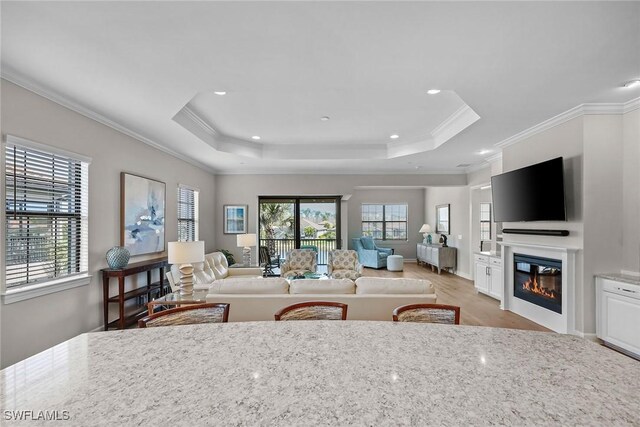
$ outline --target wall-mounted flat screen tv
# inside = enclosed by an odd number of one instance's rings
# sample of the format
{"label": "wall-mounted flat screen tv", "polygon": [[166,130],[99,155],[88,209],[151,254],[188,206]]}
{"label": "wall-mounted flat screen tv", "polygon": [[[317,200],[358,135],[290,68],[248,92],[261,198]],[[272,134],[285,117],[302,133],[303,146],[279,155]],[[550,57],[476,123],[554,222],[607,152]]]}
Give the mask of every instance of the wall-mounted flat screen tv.
{"label": "wall-mounted flat screen tv", "polygon": [[563,166],[563,158],[559,157],[554,159],[494,176],[491,178],[494,216],[496,222],[550,221],[566,221],[566,215],[564,191]]}

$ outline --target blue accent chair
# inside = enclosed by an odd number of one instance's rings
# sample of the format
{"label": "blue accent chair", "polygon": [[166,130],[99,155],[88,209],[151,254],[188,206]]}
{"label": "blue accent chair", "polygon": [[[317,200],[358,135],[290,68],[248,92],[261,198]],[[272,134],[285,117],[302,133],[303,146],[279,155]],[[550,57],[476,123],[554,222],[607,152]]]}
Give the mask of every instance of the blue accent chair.
{"label": "blue accent chair", "polygon": [[366,267],[378,269],[387,267],[387,257],[393,254],[393,250],[390,248],[385,248],[377,247],[373,239],[369,237],[352,238],[352,247],[358,254],[359,263]]}

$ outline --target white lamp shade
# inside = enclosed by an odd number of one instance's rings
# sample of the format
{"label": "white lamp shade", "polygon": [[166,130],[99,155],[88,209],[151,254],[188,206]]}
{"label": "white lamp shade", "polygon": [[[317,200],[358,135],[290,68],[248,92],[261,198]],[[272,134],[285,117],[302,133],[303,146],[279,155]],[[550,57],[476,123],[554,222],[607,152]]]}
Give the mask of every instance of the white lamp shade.
{"label": "white lamp shade", "polygon": [[427,233],[431,232],[431,228],[429,224],[423,224],[423,225],[419,231],[419,233]]}
{"label": "white lamp shade", "polygon": [[204,245],[205,241],[192,241],[188,242],[168,242],[168,262],[171,264],[187,264],[199,262],[203,262],[205,249]]}
{"label": "white lamp shade", "polygon": [[241,234],[237,235],[237,246],[240,247],[249,247],[256,246],[257,244],[257,235],[254,233],[251,233],[247,234]]}

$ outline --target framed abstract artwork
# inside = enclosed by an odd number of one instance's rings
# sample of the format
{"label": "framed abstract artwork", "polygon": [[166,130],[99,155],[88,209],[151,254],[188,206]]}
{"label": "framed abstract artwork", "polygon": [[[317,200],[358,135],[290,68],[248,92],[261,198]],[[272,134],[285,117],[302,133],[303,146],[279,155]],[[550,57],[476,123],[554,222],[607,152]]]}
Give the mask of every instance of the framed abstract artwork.
{"label": "framed abstract artwork", "polygon": [[128,173],[121,172],[121,204],[120,208],[121,236],[121,245],[128,249],[132,256],[165,251],[165,206],[166,184],[162,182]]}
{"label": "framed abstract artwork", "polygon": [[224,234],[243,234],[247,233],[247,217],[248,205],[224,205],[224,213],[223,217],[224,223]]}

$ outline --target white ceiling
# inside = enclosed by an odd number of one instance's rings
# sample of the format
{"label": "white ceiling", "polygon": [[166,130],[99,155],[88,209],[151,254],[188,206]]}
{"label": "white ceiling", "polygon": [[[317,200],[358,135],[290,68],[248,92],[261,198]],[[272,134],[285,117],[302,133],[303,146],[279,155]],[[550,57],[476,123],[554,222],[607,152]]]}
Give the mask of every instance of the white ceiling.
{"label": "white ceiling", "polygon": [[[87,108],[160,145],[222,173],[314,173],[424,173],[455,170],[459,163],[477,164],[484,157],[476,153],[564,111],[585,102],[625,102],[640,96],[640,90],[620,88],[623,82],[640,76],[640,2],[109,2],[1,2],[2,74],[37,85]],[[425,145],[424,140],[464,102],[481,118],[439,145]],[[172,119],[188,105],[214,130],[229,137],[223,145],[212,144]],[[371,155],[394,133],[401,135],[396,143],[423,145],[394,156]],[[233,149],[257,134],[263,146],[289,146],[268,156]],[[338,154],[332,158],[313,158],[313,149],[328,143]],[[440,95],[426,95],[429,88],[445,89]],[[215,90],[228,91],[223,97],[210,94]],[[319,118],[326,115],[332,119],[322,123]]]}

